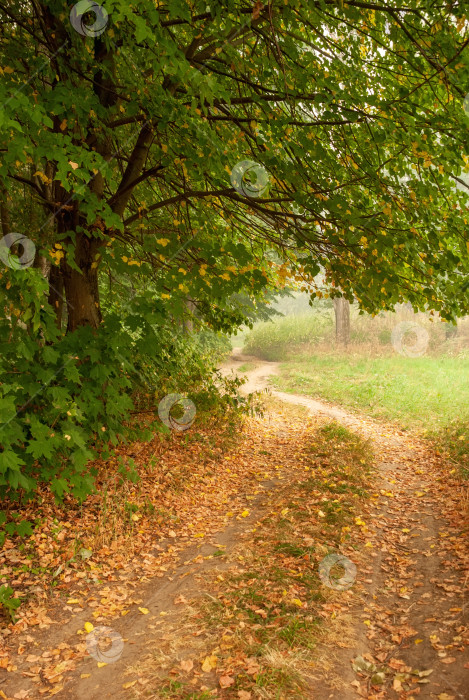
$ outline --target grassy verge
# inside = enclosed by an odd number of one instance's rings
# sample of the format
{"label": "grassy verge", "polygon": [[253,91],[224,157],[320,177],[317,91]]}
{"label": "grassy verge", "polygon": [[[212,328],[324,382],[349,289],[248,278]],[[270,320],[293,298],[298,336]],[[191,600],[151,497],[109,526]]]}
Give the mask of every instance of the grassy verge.
{"label": "grassy verge", "polygon": [[280,377],[273,377],[272,382],[282,390],[305,394],[365,410],[367,414],[381,418],[395,420],[405,427],[435,428],[446,425],[456,416],[469,418],[469,358],[433,357],[408,358],[399,356],[391,357],[365,357],[353,355],[316,355],[302,356],[299,360],[283,364]]}
{"label": "grassy verge", "polygon": [[[204,683],[196,693],[192,680],[180,672],[177,678],[166,677],[157,697],[209,699],[221,686],[223,698],[305,698],[312,671],[312,652],[325,633],[330,634],[331,610],[342,610],[354,592],[325,586],[319,575],[319,565],[328,554],[344,552],[353,558],[353,549],[350,545],[350,530],[360,524],[360,504],[365,497],[372,460],[370,449],[361,439],[336,423],[321,428],[302,444],[292,473],[288,464],[288,483],[271,491],[264,512],[246,537],[228,555],[218,551],[222,574],[214,572],[205,598],[196,602],[188,623],[197,618],[197,634],[205,637],[205,652],[197,651],[202,664]],[[330,581],[334,587],[344,574],[344,569],[336,563],[330,570]]]}
{"label": "grassy verge", "polygon": [[469,480],[469,420],[455,420],[436,433],[430,433],[430,437],[434,440],[439,448],[446,456],[458,469],[463,479]]}
{"label": "grassy verge", "polygon": [[281,376],[272,378],[273,385],[284,391],[303,394],[336,402],[378,418],[393,421],[408,429],[417,429],[432,438],[461,469],[463,476],[468,476],[469,417],[469,358],[433,357],[406,358],[398,355],[389,357],[367,357],[351,354],[315,354],[301,356],[296,360],[281,365]]}

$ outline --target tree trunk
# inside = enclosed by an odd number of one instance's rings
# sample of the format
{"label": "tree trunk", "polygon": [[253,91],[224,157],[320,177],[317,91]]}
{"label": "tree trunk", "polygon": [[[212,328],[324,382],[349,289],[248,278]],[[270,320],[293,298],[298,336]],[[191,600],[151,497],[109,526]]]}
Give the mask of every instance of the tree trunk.
{"label": "tree trunk", "polygon": [[60,331],[62,327],[62,322],[64,294],[64,283],[62,274],[60,268],[55,265],[51,265],[49,272],[49,294],[48,301],[54,310],[56,318],[56,325]]}
{"label": "tree trunk", "polygon": [[97,262],[96,257],[103,242],[82,233],[76,233],[75,262],[80,271],[73,269],[65,260],[62,269],[68,314],[67,332],[72,332],[81,326],[87,325],[97,329],[102,320],[99,296]]}
{"label": "tree trunk", "polygon": [[350,304],[345,298],[342,297],[338,298],[334,298],[333,300],[335,316],[336,340],[336,344],[348,346],[350,342]]}
{"label": "tree trunk", "polygon": [[187,314],[183,321],[183,329],[185,333],[189,335],[193,333],[194,328],[193,315],[196,307],[193,301],[188,297],[185,303],[187,311]]}
{"label": "tree trunk", "polygon": [[6,187],[2,187],[0,191],[0,210],[1,228],[1,232],[3,236],[5,236],[10,233],[10,222],[8,204],[8,192]]}

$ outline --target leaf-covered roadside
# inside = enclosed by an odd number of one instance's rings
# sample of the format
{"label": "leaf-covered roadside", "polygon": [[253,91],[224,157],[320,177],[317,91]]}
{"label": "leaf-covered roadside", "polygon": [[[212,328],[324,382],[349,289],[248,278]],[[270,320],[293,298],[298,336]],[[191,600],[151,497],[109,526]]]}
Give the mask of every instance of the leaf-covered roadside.
{"label": "leaf-covered roadside", "polygon": [[[236,429],[243,420],[241,412],[229,406],[230,394],[216,411],[211,404],[211,394],[207,392],[204,399],[213,411],[201,410],[190,434],[166,429],[156,432],[151,440],[118,445],[110,457],[91,463],[96,481],[96,491],[80,504],[68,495],[58,504],[51,490],[44,486],[33,501],[9,509],[0,562],[0,581],[11,585],[22,604],[17,623],[9,629],[14,632],[42,622],[36,608],[45,602],[53,592],[67,590],[78,581],[95,581],[113,578],[112,569],[124,568],[133,557],[137,557],[154,541],[153,547],[163,537],[174,538],[173,528],[184,518],[185,509],[190,509],[191,523],[182,539],[189,538],[191,531],[204,516],[204,511],[196,512],[205,496],[211,493],[212,465],[227,446],[236,443]],[[136,416],[142,429],[154,425],[154,416],[145,412]],[[190,498],[189,489],[197,483],[199,498],[194,501]],[[18,522],[29,523],[28,531],[18,534]],[[236,481],[227,478],[224,487],[228,492],[236,485]],[[194,473],[193,464],[197,464],[200,471]]]}
{"label": "leaf-covered roadside", "polygon": [[[330,553],[339,553],[356,560],[357,544],[351,544],[351,529],[361,529],[361,515],[372,466],[372,454],[368,443],[337,424],[319,425],[317,421],[289,409],[284,416],[276,415],[272,426],[281,435],[266,445],[266,451],[272,450],[279,486],[268,491],[253,515],[247,510],[240,515],[250,519],[240,540],[227,550],[222,546],[217,548],[215,569],[210,576],[200,576],[199,581],[205,590],[204,597],[196,601],[178,631],[179,662],[162,670],[160,660],[157,668],[151,656],[138,670],[151,677],[152,697],[185,698],[238,698],[242,700],[258,697],[303,698],[315,672],[312,651],[331,632],[330,621],[348,612],[355,598],[354,590],[336,590],[324,584],[319,575],[319,564]],[[332,585],[345,573],[337,564],[330,572]],[[286,422],[291,432],[285,433]],[[322,627],[326,620],[329,629]]]}

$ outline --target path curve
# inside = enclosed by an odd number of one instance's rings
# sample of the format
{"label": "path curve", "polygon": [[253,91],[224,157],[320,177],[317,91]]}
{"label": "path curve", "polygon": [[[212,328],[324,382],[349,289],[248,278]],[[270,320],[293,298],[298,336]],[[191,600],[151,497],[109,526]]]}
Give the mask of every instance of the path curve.
{"label": "path curve", "polygon": [[[367,519],[368,554],[362,564],[365,576],[361,604],[356,611],[355,648],[328,649],[335,663],[330,679],[316,678],[311,698],[324,697],[325,688],[330,688],[329,698],[344,700],[392,698],[402,700],[463,700],[469,698],[469,633],[468,594],[469,567],[467,506],[468,488],[442,471],[441,461],[426,444],[410,434],[372,419],[356,416],[341,408],[304,396],[278,391],[270,387],[269,378],[279,372],[279,363],[263,361],[243,354],[237,347],[224,368],[225,373],[238,372],[241,362],[256,362],[256,367],[248,373],[243,392],[268,391],[283,402],[303,406],[314,414],[323,414],[370,439],[377,454],[377,482],[372,487],[376,492]],[[370,678],[381,671],[386,672],[387,686],[372,685]],[[355,674],[351,661],[362,656],[362,671]],[[389,672],[395,672],[389,688]],[[339,686],[340,679],[348,684]]]}

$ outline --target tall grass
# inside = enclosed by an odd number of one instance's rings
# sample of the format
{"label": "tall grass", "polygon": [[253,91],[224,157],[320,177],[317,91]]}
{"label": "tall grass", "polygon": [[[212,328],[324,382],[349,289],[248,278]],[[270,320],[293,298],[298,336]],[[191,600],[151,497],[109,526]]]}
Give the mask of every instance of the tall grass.
{"label": "tall grass", "polygon": [[[359,315],[357,306],[351,306],[351,351],[391,356],[395,354],[391,341],[392,330],[397,324],[410,321],[425,329],[428,334],[428,343],[427,354],[444,354],[463,357],[469,355],[469,319],[460,321],[457,328],[448,324],[433,320],[425,313],[416,314],[404,307],[396,313],[382,313],[374,318],[367,315]],[[268,361],[280,361],[295,358],[299,352],[322,352],[335,349],[334,310],[326,308],[312,312],[286,316],[272,321],[257,323],[252,330],[244,335],[244,352]]]}
{"label": "tall grass", "polygon": [[257,324],[251,332],[245,337],[244,352],[269,361],[282,360],[287,358],[289,351],[300,346],[313,345],[333,337],[333,319],[331,314],[306,315],[290,316],[278,319],[274,322],[265,322]]}

